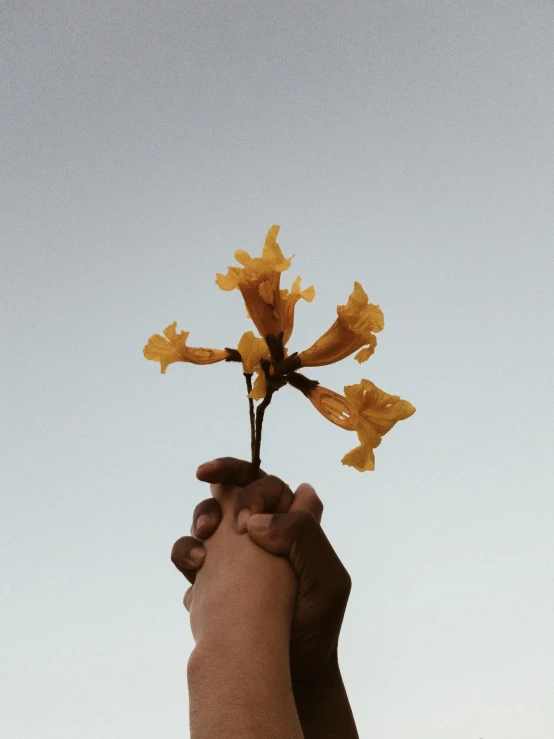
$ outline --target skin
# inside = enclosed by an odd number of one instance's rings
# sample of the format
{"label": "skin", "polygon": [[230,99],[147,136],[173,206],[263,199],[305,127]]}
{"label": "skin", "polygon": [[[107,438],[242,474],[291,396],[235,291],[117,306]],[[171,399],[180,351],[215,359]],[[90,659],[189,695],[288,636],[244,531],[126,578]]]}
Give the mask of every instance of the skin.
{"label": "skin", "polygon": [[221,507],[222,518],[217,530],[205,543],[206,557],[204,565],[197,573],[194,585],[186,594],[185,604],[190,613],[191,627],[196,644],[188,663],[190,726],[192,739],[235,739],[239,736],[254,739],[299,739],[303,736],[292,690],[289,661],[290,628],[298,583],[287,560],[268,554],[247,537],[241,536],[235,530],[233,508],[237,487],[222,484],[213,489]]}
{"label": "skin", "polygon": [[[320,526],[323,505],[312,486],[304,482],[293,492],[282,480],[261,470],[256,481],[250,484],[251,463],[233,458],[221,458],[200,466],[197,471],[197,478],[210,484],[212,496],[198,504],[194,511],[190,537],[183,537],[174,544],[171,560],[193,585],[185,595],[185,604],[189,606],[194,597],[194,585],[210,561],[208,556],[210,541],[217,533],[226,510],[239,539],[245,539],[289,566],[295,576],[296,585],[291,610],[289,657],[293,693],[304,736],[310,739],[329,737],[354,739],[358,736],[338,664],[338,640],[351,586],[351,580]],[[291,591],[273,587],[272,593],[283,593],[282,600],[286,603]],[[214,564],[214,570],[223,568],[223,558]]]}

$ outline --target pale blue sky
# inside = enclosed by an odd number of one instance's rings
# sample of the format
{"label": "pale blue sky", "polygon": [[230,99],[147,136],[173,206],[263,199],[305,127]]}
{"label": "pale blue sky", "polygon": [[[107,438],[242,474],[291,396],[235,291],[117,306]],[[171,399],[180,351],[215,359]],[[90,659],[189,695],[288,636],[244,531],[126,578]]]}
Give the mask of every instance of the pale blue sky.
{"label": "pale blue sky", "polygon": [[326,329],[358,280],[386,315],[376,354],[361,367],[353,360],[305,373],[338,391],[364,377],[414,403],[418,413],[392,430],[377,451],[376,472],[361,474],[339,463],[357,439],[326,421],[291,387],[278,392],[267,414],[262,453],[264,467],[293,485],[311,481],[325,503],[324,528],[354,580],[340,644],[343,673],[362,739],[551,739],[554,734],[553,357],[554,6],[539,0],[257,2],[27,1],[2,5],[2,366],[2,621],[0,734],[11,739],[181,739],[187,736],[186,661],[193,644],[181,600],[186,584],[168,560],[173,540],[188,532],[193,508],[209,491],[194,478],[197,465],[218,455],[249,455],[247,404],[239,365],[171,366],[165,376],[141,355],[146,339],[176,319],[194,345],[233,346],[249,327],[238,293],[222,293],[214,283],[216,272],[225,271],[238,247],[258,254],[269,226],[278,223],[283,253],[296,256],[282,283],[288,287],[298,273],[317,289],[314,303],[299,305],[290,351],[304,349]]}

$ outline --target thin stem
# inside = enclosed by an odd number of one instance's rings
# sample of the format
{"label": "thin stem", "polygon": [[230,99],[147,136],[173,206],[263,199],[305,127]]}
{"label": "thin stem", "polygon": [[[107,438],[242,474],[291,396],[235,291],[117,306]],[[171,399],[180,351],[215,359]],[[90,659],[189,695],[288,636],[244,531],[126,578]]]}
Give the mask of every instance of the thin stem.
{"label": "thin stem", "polygon": [[[255,448],[256,437],[255,424],[254,403],[253,399],[249,397],[249,413],[250,419],[251,441],[251,457],[252,463],[254,466]],[[252,390],[252,373],[243,373],[246,380],[247,389],[249,395]]]}
{"label": "thin stem", "polygon": [[251,481],[253,481],[257,479],[261,463],[260,453],[262,436],[262,428],[265,411],[267,407],[271,402],[272,396],[275,391],[272,387],[268,387],[265,398],[259,405],[256,410],[256,430],[255,449],[253,459]]}

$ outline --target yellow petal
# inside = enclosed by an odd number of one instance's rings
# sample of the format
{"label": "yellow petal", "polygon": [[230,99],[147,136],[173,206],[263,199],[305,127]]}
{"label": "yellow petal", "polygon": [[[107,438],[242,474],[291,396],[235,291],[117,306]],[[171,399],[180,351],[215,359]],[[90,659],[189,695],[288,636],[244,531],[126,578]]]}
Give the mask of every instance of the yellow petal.
{"label": "yellow petal", "polygon": [[243,334],[238,344],[237,348],[242,358],[243,372],[252,374],[257,367],[260,367],[260,362],[262,358],[269,359],[270,358],[268,346],[264,340],[258,337],[251,331]]}
{"label": "yellow petal", "polygon": [[236,250],[234,253],[235,258],[238,262],[244,266],[247,266],[252,260],[252,258],[248,252],[244,250]]}
{"label": "yellow petal", "polygon": [[303,290],[300,289],[301,278],[299,275],[292,284],[291,291],[283,290],[280,291],[281,305],[280,311],[281,319],[281,328],[284,334],[283,343],[286,344],[289,340],[293,330],[294,322],[294,314],[296,303],[301,299],[311,302],[315,296],[315,291],[313,285]]}
{"label": "yellow petal", "polygon": [[226,275],[218,273],[216,277],[216,284],[223,290],[229,291],[238,288],[243,297],[247,311],[259,332],[264,337],[270,334],[277,336],[282,330],[282,323],[280,305],[280,274],[290,267],[292,257],[287,260],[283,255],[276,239],[280,226],[274,225],[268,230],[263,248],[261,257],[252,257],[247,251],[240,249],[235,251],[235,257],[242,267],[229,267]]}
{"label": "yellow petal", "polygon": [[182,331],[178,334],[176,330],[177,321],[163,330],[165,338],[158,334],[151,336],[143,350],[144,355],[146,359],[160,362],[161,373],[165,374],[168,365],[180,361],[201,365],[215,363],[225,360],[229,353],[225,350],[210,349],[195,347],[186,347],[189,332]]}
{"label": "yellow petal", "polygon": [[344,387],[345,394],[349,401],[356,406],[358,412],[365,421],[371,427],[381,436],[388,432],[399,420],[404,420],[412,415],[416,409],[410,402],[402,399],[398,396],[389,394],[383,391],[370,381],[363,379],[359,384]]}
{"label": "yellow petal", "polygon": [[290,267],[292,258],[286,259],[282,253],[280,248],[276,241],[278,233],[280,229],[280,225],[273,225],[268,231],[262,252],[262,260],[272,267],[276,271],[281,272],[286,270]]}
{"label": "yellow petal", "polygon": [[360,334],[372,332],[376,333],[380,331],[384,328],[384,316],[379,306],[368,303],[368,297],[360,283],[355,282],[353,291],[349,297],[347,305],[343,306],[337,306],[337,313],[347,324],[354,331]]}
{"label": "yellow petal", "polygon": [[376,347],[377,342],[374,332],[382,330],[384,323],[383,313],[379,307],[368,303],[368,298],[360,283],[356,282],[347,304],[343,306],[337,306],[338,318],[328,330],[310,348],[298,354],[303,366],[322,366],[339,361],[367,345],[367,349],[356,356],[359,362],[367,360]]}
{"label": "yellow petal", "polygon": [[309,391],[308,397],[316,409],[330,421],[346,430],[356,430],[360,444],[345,455],[342,460],[343,464],[354,467],[359,471],[372,471],[375,466],[374,449],[380,445],[383,436],[400,420],[407,418],[415,412],[414,406],[409,402],[384,392],[368,380],[362,379],[360,383],[344,387],[345,397],[319,385]]}
{"label": "yellow petal", "polygon": [[359,351],[354,357],[360,364],[368,360],[369,358],[374,352],[377,342],[376,338],[374,336],[375,342]]}
{"label": "yellow petal", "polygon": [[259,400],[264,399],[266,394],[267,386],[265,375],[262,370],[257,370],[258,373],[251,392],[248,395],[248,397],[254,400]]}
{"label": "yellow petal", "polygon": [[272,306],[274,301],[274,297],[273,290],[272,286],[270,282],[266,280],[260,283],[258,287],[258,291],[265,303]]}
{"label": "yellow petal", "polygon": [[347,430],[354,430],[356,427],[357,415],[355,410],[345,397],[327,388],[319,385],[310,391],[309,399],[317,410],[329,420],[333,423]]}
{"label": "yellow petal", "polygon": [[346,454],[341,461],[343,465],[352,466],[357,470],[361,472],[366,471],[374,471],[375,467],[375,458],[373,450],[371,447],[360,445]]}
{"label": "yellow petal", "polygon": [[227,275],[223,275],[222,273],[217,273],[216,278],[216,283],[222,290],[227,291],[231,291],[239,286],[239,276],[241,271],[240,268],[229,266]]}
{"label": "yellow petal", "polygon": [[[278,273],[274,273],[270,280],[260,280],[242,283],[240,289],[247,310],[260,335],[264,337],[270,334],[277,336],[281,332],[280,305],[279,288],[279,277]],[[264,297],[260,294],[261,283],[265,285],[262,289]],[[275,297],[275,303],[271,303],[271,297]],[[270,302],[267,302],[266,298],[270,298]]]}

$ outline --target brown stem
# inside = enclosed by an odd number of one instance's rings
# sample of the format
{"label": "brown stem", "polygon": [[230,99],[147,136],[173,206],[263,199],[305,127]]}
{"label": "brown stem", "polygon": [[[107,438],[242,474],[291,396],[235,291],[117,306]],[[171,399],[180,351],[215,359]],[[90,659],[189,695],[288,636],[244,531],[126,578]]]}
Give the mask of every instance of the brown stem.
{"label": "brown stem", "polygon": [[256,429],[255,448],[253,457],[251,481],[253,481],[257,479],[261,463],[260,453],[262,436],[262,428],[265,411],[267,407],[271,402],[272,396],[275,390],[268,386],[265,398],[259,405],[256,410]]}
{"label": "brown stem", "polygon": [[[251,441],[251,456],[252,464],[254,464],[255,450],[255,442],[256,438],[255,425],[254,402],[252,398],[249,397],[249,413],[250,419]],[[252,390],[252,373],[243,373],[246,380],[247,389],[249,395]]]}
{"label": "brown stem", "polygon": [[289,384],[299,390],[307,397],[309,397],[311,390],[312,390],[319,385],[319,381],[312,380],[297,372],[292,373],[287,375],[287,380]]}
{"label": "brown stem", "polygon": [[225,349],[227,352],[227,356],[225,360],[227,362],[233,361],[234,362],[241,362],[242,360],[241,354],[235,349],[226,347]]}

